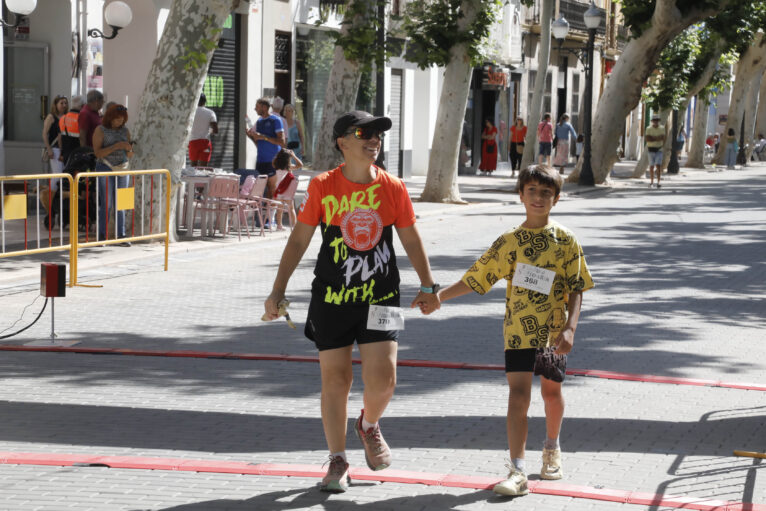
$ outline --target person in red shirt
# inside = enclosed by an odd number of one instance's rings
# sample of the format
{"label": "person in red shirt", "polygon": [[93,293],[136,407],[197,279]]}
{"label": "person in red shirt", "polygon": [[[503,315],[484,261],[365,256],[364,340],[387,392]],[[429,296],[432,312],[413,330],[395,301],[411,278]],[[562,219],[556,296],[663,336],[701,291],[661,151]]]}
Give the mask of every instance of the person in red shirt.
{"label": "person in red shirt", "polygon": [[539,144],[539,164],[551,165],[551,159],[553,135],[553,128],[551,122],[551,115],[547,112],[543,117],[542,121],[538,124],[537,131],[537,137]]}
{"label": "person in red shirt", "polygon": [[527,131],[527,126],[524,125],[524,121],[522,117],[518,117],[514,125],[510,129],[510,141],[511,141],[509,157],[512,165],[512,178],[515,175],[515,171],[520,169],[524,148]]}
{"label": "person in red shirt", "polygon": [[99,90],[90,90],[87,94],[86,98],[87,104],[81,110],[78,117],[80,144],[81,147],[93,147],[93,134],[98,126],[100,126],[102,122],[101,116],[99,112],[104,103],[104,96]]}
{"label": "person in red shirt", "polygon": [[496,138],[498,131],[491,121],[490,119],[485,119],[485,126],[482,133],[482,152],[479,170],[486,175],[490,175],[496,169],[497,163],[497,143]]}
{"label": "person in red shirt", "polygon": [[363,395],[364,407],[353,428],[364,448],[367,465],[371,470],[383,470],[391,465],[391,452],[382,436],[378,422],[393,395],[396,379],[397,337],[404,324],[400,308],[399,274],[392,236],[395,230],[420,280],[420,290],[410,306],[432,311],[438,309],[437,291],[423,244],[415,225],[415,213],[404,182],[374,164],[381,148],[383,133],[392,127],[392,121],[386,117],[375,117],[364,111],[350,111],[339,117],[333,127],[333,142],[342,155],[345,163],[312,179],[298,214],[298,220],[284,249],[272,291],[266,301],[264,320],[277,319],[289,279],[309,245],[316,229],[319,225],[322,240],[314,272],[309,308],[304,333],[319,349],[321,380],[321,413],[330,456],[329,469],[321,484],[322,491],[345,492],[349,483],[349,467],[345,453],[348,397],[351,388],[353,344],[357,343],[362,362]]}

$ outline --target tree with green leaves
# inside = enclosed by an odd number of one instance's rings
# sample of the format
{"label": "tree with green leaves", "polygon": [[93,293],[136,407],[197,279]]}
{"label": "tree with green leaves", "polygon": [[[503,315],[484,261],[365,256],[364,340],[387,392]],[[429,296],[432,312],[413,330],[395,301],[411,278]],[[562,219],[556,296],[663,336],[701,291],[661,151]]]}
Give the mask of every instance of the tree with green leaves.
{"label": "tree with green leaves", "polygon": [[[731,5],[736,4],[738,0],[622,0],[622,13],[626,26],[630,28],[631,38],[615,66],[600,98],[592,129],[592,151],[591,160],[596,183],[604,183],[618,157],[616,152],[623,122],[627,116],[638,104],[641,98],[643,85],[653,72],[664,48],[687,27],[716,15]],[[580,163],[567,180],[574,183],[579,179]]]}
{"label": "tree with green leaves", "polygon": [[[652,111],[660,113],[661,118],[665,119],[672,110],[684,111],[692,97],[719,84],[729,74],[719,68],[721,57],[726,45],[720,34],[712,30],[704,24],[697,24],[686,29],[665,47],[661,53],[655,74],[644,89],[644,99],[647,105]],[[641,177],[646,170],[648,163],[647,153],[643,152],[642,156],[637,164],[632,177]],[[676,139],[677,133],[666,135],[663,166],[669,161],[672,142]]]}
{"label": "tree with green leaves", "polygon": [[321,171],[333,168],[340,163],[340,155],[332,142],[332,132],[334,121],[343,113],[354,109],[361,78],[365,71],[369,72],[373,64],[383,67],[389,54],[376,43],[376,35],[381,22],[376,15],[379,3],[385,4],[385,0],[350,0],[344,5],[339,2],[324,2],[343,14],[341,30],[332,34],[335,39],[335,48],[333,62],[325,94],[322,116],[322,121],[313,161],[313,168]]}
{"label": "tree with green leaves", "polygon": [[[134,158],[131,163],[133,169],[167,169],[171,171],[174,193],[179,184],[194,113],[203,87],[209,62],[217,45],[225,21],[240,0],[173,0],[165,26],[139,104],[137,119],[132,130],[133,138],[137,142]],[[159,192],[160,180],[155,178],[155,194],[143,193],[146,201],[154,200],[153,210],[158,210],[163,197]],[[171,205],[171,236],[175,241],[174,212],[177,205],[175,201]],[[142,211],[151,211],[148,202],[145,208],[136,207],[137,221],[141,221]],[[159,218],[154,218],[153,232],[160,232]],[[137,193],[136,200],[140,200],[141,194]]]}
{"label": "tree with green leaves", "polygon": [[470,88],[471,72],[474,66],[481,64],[484,58],[481,48],[502,6],[502,0],[433,0],[408,3],[402,28],[410,40],[408,59],[414,62],[422,69],[435,65],[445,69],[436,122],[436,127],[430,153],[426,183],[420,201],[462,203],[457,184],[458,159],[463,122]]}

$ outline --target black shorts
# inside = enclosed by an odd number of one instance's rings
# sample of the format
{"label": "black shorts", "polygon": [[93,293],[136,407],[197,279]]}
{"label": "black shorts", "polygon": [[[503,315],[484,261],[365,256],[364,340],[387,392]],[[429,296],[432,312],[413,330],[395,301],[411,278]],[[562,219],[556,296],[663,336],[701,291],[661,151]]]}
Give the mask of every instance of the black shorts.
{"label": "black shorts", "polygon": [[[363,344],[393,340],[397,342],[399,331],[395,330],[386,331],[372,330],[367,329],[367,321],[369,309],[368,305],[338,305],[325,303],[321,298],[313,298],[310,304],[304,333],[308,339],[312,340],[320,351],[353,345],[355,340],[358,344]],[[379,305],[399,306],[399,300],[397,297]]]}
{"label": "black shorts", "polygon": [[513,349],[505,350],[505,372],[533,372],[536,358],[536,348],[529,348],[527,349]]}
{"label": "black shorts", "polygon": [[272,162],[256,162],[256,171],[261,175],[265,175],[269,177],[276,175],[276,171],[273,166]]}

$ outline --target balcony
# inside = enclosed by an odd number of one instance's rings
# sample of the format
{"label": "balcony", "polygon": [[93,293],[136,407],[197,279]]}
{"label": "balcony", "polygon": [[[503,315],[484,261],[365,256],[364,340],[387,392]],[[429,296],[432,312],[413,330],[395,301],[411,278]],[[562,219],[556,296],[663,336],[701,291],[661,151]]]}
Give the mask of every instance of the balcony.
{"label": "balcony", "polygon": [[[589,3],[580,2],[575,0],[560,0],[559,9],[559,13],[570,23],[570,28],[587,34],[587,28],[584,22],[584,12],[590,7]],[[604,36],[606,32],[606,27],[604,22],[597,28],[596,33],[599,35]],[[606,19],[605,11],[599,8],[604,19]]]}

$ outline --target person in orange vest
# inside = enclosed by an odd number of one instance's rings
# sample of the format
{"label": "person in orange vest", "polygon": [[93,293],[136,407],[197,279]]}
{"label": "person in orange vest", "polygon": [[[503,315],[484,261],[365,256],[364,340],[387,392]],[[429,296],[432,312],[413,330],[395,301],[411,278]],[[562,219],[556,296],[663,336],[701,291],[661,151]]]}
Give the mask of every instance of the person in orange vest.
{"label": "person in orange vest", "polygon": [[67,114],[59,118],[59,125],[61,134],[60,145],[60,154],[59,158],[65,165],[72,151],[80,146],[79,127],[78,119],[83,102],[81,96],[73,96],[71,102],[71,107]]}

